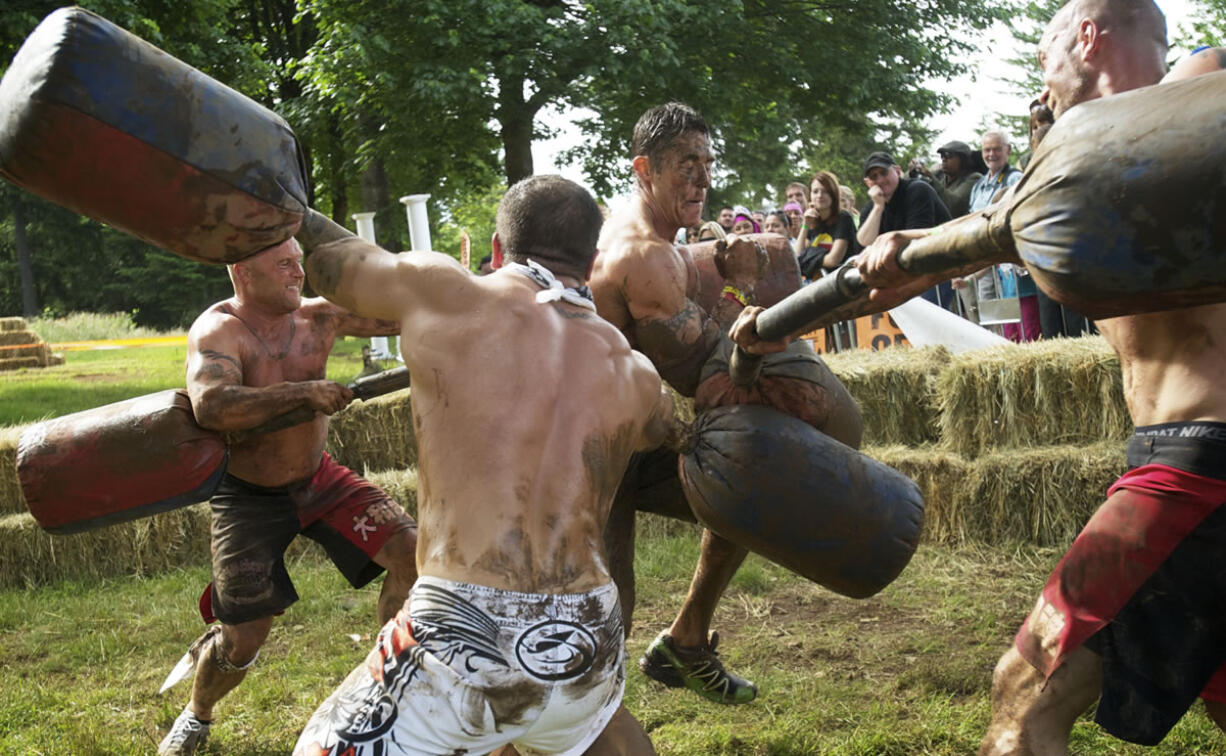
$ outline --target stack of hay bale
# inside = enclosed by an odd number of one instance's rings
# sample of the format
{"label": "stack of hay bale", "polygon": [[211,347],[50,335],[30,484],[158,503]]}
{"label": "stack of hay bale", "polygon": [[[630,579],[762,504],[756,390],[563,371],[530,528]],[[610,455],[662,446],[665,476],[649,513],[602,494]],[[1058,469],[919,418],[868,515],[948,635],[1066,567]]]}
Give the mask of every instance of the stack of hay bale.
{"label": "stack of hay bale", "polygon": [[42,367],[61,364],[65,361],[62,356],[51,352],[49,346],[43,342],[36,333],[28,329],[26,321],[19,317],[2,317],[0,321],[0,371],[31,367]]}
{"label": "stack of hay bale", "polygon": [[1132,426],[1124,401],[1118,360],[1103,338],[1091,337],[999,346],[953,356],[941,348],[839,353],[827,361],[860,404],[865,420],[865,452],[913,477],[923,490],[927,504],[925,540],[955,543],[970,540],[991,543],[1025,542],[1049,545],[1067,544],[1105,497],[1106,488],[1125,470],[1125,448]]}
{"label": "stack of hay bale", "polygon": [[[51,535],[41,529],[26,508],[17,477],[16,460],[19,439],[26,426],[0,428],[0,588],[22,587],[71,579],[93,579],[122,575],[147,575],[178,567],[209,564],[210,513],[205,503],[145,518],[77,534]],[[354,404],[333,418],[328,444],[329,452],[342,463],[362,472],[401,503],[411,514],[416,512],[416,452],[408,390]],[[311,542],[298,538],[289,557],[310,553],[323,554]]]}
{"label": "stack of hay bale", "polygon": [[[859,402],[865,421],[865,452],[917,480],[927,501],[925,541],[958,542],[1066,544],[1101,502],[1108,486],[1124,469],[1124,451],[1131,424],[1124,405],[1118,361],[1101,337],[1001,346],[954,356],[939,348],[846,352],[828,357],[829,364]],[[0,587],[21,586],[68,578],[151,573],[171,567],[208,564],[208,506],[201,505],[77,535],[46,535],[26,512],[16,479],[15,454],[21,427],[0,429]],[[364,473],[415,514],[416,508],[416,448],[409,389],[353,405],[333,417],[327,449],[339,462]],[[679,412],[693,417],[687,402],[680,402]]]}

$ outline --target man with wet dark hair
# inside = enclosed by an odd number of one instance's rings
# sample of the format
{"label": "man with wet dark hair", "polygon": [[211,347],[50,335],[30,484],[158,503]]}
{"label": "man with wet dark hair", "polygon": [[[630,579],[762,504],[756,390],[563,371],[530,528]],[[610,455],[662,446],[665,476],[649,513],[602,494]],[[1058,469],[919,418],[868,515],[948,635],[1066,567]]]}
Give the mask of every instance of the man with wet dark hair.
{"label": "man with wet dark hair", "polygon": [[631,157],[641,155],[645,156],[656,165],[662,165],[664,155],[681,135],[691,133],[709,138],[710,134],[709,127],[701,115],[691,107],[679,102],[671,102],[664,105],[653,108],[644,113],[636,123],[631,140]]}
{"label": "man with wet dark hair", "polygon": [[[676,102],[646,111],[635,130],[636,151],[631,162],[638,189],[628,206],[605,222],[591,282],[599,313],[619,328],[681,395],[696,397],[696,410],[709,398],[713,403],[726,370],[704,379],[704,367],[728,342],[720,325],[696,303],[698,272],[689,249],[671,244],[677,229],[698,223],[715,163],[706,123],[694,110]],[[709,700],[730,705],[754,700],[755,684],[726,671],[716,652],[718,635],[710,631],[714,610],[727,585],[747,553],[743,547],[704,530],[700,556],[688,595],[671,627],[656,638],[639,663],[645,674],[669,686],[690,688]],[[693,521],[678,479],[676,454],[667,449],[635,455],[623,480],[606,529],[606,547],[621,594],[628,629],[634,605],[633,545],[635,511],[647,511]],[[807,353],[787,355],[798,375],[773,375],[769,364],[752,390],[762,392],[757,400],[805,420],[837,440],[854,447],[860,442],[860,417],[853,400],[809,347]],[[790,403],[761,398],[773,390],[786,394]],[[738,302],[730,314],[733,318],[746,302]],[[753,251],[753,246],[742,240],[739,245]]]}

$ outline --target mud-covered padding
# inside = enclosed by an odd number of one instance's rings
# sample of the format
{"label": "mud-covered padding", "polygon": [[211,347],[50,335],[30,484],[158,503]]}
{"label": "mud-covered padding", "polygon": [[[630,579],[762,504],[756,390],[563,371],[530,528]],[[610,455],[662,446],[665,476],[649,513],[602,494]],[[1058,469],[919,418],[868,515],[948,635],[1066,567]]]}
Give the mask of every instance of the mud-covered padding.
{"label": "mud-covered padding", "polygon": [[[767,264],[760,280],[756,282],[754,293],[754,304],[765,307],[773,305],[801,287],[801,280],[799,267],[788,240],[778,234],[763,234],[743,235],[748,239],[762,245],[767,254]],[[710,313],[715,308],[725,281],[715,265],[716,241],[694,243],[687,245],[694,259],[699,285],[692,299],[706,312]]]}
{"label": "mud-covered padding", "polygon": [[1182,81],[1148,87],[1080,104],[1063,114],[1044,139],[1015,190],[1015,200],[1002,219],[1012,231],[1018,253],[1045,292],[1091,318],[1226,301],[1226,138],[1226,112],[1221,105],[1226,97],[1226,72],[1217,72]]}
{"label": "mud-covered padding", "polygon": [[764,406],[727,406],[701,412],[695,420],[693,448],[680,456],[680,473],[686,496],[698,520],[712,531],[838,593],[855,598],[871,596],[893,581],[908,563],[918,544],[923,518],[923,500],[916,484],[898,471],[842,445],[802,421]]}
{"label": "mud-covered padding", "polygon": [[24,189],[189,259],[218,263],[234,262],[287,239],[297,231],[307,206],[306,171],[299,146],[286,121],[264,107],[96,15],[79,8],[63,8],[48,15],[24,42],[0,84],[0,174]]}
{"label": "mud-covered padding", "polygon": [[52,533],[63,534],[79,532],[143,517],[208,500],[224,475],[229,451],[220,434],[200,428],[194,421],[189,399],[183,391],[167,390],[35,424],[23,432],[18,442],[17,463],[20,485],[30,512],[41,527]]}

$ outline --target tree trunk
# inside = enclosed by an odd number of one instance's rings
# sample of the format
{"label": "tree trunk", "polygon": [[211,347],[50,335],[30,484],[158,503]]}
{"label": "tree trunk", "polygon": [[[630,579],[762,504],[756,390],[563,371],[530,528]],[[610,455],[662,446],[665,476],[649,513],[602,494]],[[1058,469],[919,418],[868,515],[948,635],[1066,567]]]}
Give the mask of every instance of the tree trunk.
{"label": "tree trunk", "polygon": [[534,169],[531,149],[534,117],[536,110],[523,101],[523,76],[505,76],[500,83],[499,107],[497,115],[501,128],[501,135],[505,156],[505,170],[508,186],[514,185],[518,181],[533,175]]}
{"label": "tree trunk", "polygon": [[364,210],[377,212],[376,220],[381,221],[387,227],[381,232],[376,223],[376,237],[384,240],[383,248],[390,249],[400,246],[399,244],[389,244],[388,240],[400,236],[391,230],[388,216],[395,210],[392,205],[387,175],[382,158],[374,157],[362,173],[360,181],[361,200]]}
{"label": "tree trunk", "polygon": [[36,317],[40,314],[31,259],[31,253],[26,232],[26,219],[24,206],[21,198],[15,198],[13,205],[14,231],[22,300],[23,316],[29,318]]}
{"label": "tree trunk", "polygon": [[347,183],[344,168],[345,159],[343,144],[343,138],[338,118],[333,113],[328,120],[328,128],[330,148],[327,153],[328,159],[328,172],[332,213],[332,220],[343,227],[349,228],[349,219],[350,209],[346,187]]}

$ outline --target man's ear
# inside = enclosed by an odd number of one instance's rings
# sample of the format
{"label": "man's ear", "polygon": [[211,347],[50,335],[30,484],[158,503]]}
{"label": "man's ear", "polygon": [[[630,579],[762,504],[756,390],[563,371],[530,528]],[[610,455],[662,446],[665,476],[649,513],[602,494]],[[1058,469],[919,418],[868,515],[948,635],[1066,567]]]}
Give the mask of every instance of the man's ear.
{"label": "man's ear", "polygon": [[496,231],[491,240],[492,253],[491,254],[491,268],[497,270],[503,266],[503,254],[501,242]]}
{"label": "man's ear", "polygon": [[650,182],[651,168],[650,159],[645,155],[637,155],[632,161],[632,170],[639,181],[646,184]]}
{"label": "man's ear", "polygon": [[599,248],[597,248],[590,261],[583,280],[586,281],[590,280],[596,260],[599,256],[600,252]]}
{"label": "man's ear", "polygon": [[1079,24],[1077,35],[1077,40],[1080,51],[1080,57],[1083,62],[1087,62],[1095,57],[1101,51],[1101,31],[1093,19],[1085,18]]}

